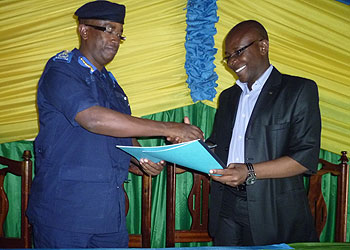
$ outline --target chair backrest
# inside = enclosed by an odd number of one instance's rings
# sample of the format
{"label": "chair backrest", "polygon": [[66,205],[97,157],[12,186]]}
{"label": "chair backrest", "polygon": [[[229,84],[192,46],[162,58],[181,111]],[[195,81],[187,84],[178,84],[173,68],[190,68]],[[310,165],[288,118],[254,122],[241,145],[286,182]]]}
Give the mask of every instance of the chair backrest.
{"label": "chair backrest", "polygon": [[[25,214],[27,208],[28,200],[29,193],[32,181],[32,169],[31,152],[27,149],[23,154],[23,161],[17,161],[13,160],[0,156],[0,164],[8,167],[0,169],[0,248],[32,248],[31,233],[31,227]],[[5,237],[3,228],[6,217],[8,213],[9,206],[9,202],[4,188],[4,182],[5,176],[10,173],[21,177],[21,238],[13,238]]]}
{"label": "chair backrest", "polygon": [[[152,181],[152,177],[144,173],[135,165],[132,162],[129,167],[129,172],[142,177],[142,193],[141,224],[141,234],[129,234],[129,248],[151,248],[151,199]],[[129,199],[125,191],[126,199],[126,214],[128,214],[129,208]]]}
{"label": "chair backrest", "polygon": [[308,197],[310,206],[315,222],[316,229],[319,237],[325,226],[327,218],[327,209],[325,201],[323,196],[321,187],[322,181],[322,176],[329,173],[337,177],[337,190],[336,215],[335,238],[335,242],[346,242],[347,213],[348,205],[349,172],[348,159],[346,155],[346,151],[342,151],[342,153],[339,164],[334,164],[319,158],[319,163],[322,163],[322,168],[314,175],[310,177]]}
{"label": "chair backrest", "polygon": [[188,230],[175,230],[175,212],[176,194],[175,196],[176,188],[176,175],[185,172],[185,170],[175,166],[167,166],[167,187],[166,191],[167,195],[166,208],[166,247],[174,247],[175,243],[194,242],[211,242],[212,240],[208,233],[208,217],[210,182],[208,175],[197,172],[191,172],[193,175],[193,185],[187,200],[188,208],[192,218],[191,228]]}

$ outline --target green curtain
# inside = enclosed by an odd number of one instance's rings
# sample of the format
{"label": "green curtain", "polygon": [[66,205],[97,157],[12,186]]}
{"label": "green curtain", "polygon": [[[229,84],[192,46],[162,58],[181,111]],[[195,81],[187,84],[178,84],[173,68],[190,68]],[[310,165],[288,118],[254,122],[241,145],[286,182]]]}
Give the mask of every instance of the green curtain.
{"label": "green curtain", "polygon": [[[166,211],[166,168],[160,175],[153,177],[152,184],[152,229],[151,248],[165,247]],[[215,109],[200,102],[193,105],[145,116],[144,118],[161,121],[171,121],[182,122],[185,115],[190,118],[191,123],[201,128],[205,134],[206,139],[210,135],[215,113]],[[140,233],[141,219],[141,192],[142,182],[141,177],[129,174],[129,180],[124,186],[130,200],[130,208],[127,217],[127,222],[129,233]],[[176,193],[176,229],[188,229],[191,223],[191,219],[187,206],[187,200],[192,184],[192,173],[186,172],[177,176]],[[9,176],[6,181],[6,189],[10,191],[9,197],[12,207],[16,207],[18,211],[10,209],[8,219],[6,222],[5,231],[8,236],[17,237],[20,232],[20,222],[19,211],[20,203],[19,190],[20,181],[18,177],[13,176]],[[323,180],[323,191],[327,205],[330,211],[325,228],[320,238],[321,242],[330,242],[334,241],[334,234],[335,218],[334,209],[336,198],[336,177],[330,176],[325,176]],[[16,142],[0,144],[0,155],[20,160],[24,150],[30,150],[33,152],[33,141],[19,141]],[[160,138],[153,139],[145,138],[139,140],[141,145],[146,146],[157,146],[165,144],[164,140]],[[321,149],[320,154],[320,158],[337,164],[340,156]],[[175,247],[196,246],[202,246],[211,245],[211,243],[177,243]],[[347,241],[349,241],[350,235],[350,230],[348,226]],[[349,224],[350,215],[348,215],[348,225]]]}

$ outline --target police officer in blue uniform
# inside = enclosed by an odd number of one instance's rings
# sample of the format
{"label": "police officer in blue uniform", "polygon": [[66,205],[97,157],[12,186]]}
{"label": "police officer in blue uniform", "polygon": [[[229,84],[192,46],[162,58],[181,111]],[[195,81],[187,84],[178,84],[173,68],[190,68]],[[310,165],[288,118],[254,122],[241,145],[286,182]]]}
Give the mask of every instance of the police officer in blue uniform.
{"label": "police officer in blue uniform", "polygon": [[[35,142],[36,172],[31,191],[27,214],[33,226],[35,248],[112,248],[128,246],[128,236],[125,218],[125,203],[122,185],[127,178],[130,156],[115,147],[115,145],[139,145],[134,137],[151,136],[163,136],[173,142],[192,140],[203,137],[203,133],[199,128],[185,123],[159,122],[131,116],[127,97],[112,74],[106,70],[105,65],[113,60],[123,39],[123,26],[126,6],[106,1],[94,1],[83,5],[75,13],[79,21],[78,29],[81,40],[79,49],[60,52],[49,60],[39,81],[37,100],[39,114],[40,130]],[[162,163],[154,163],[144,159],[140,164],[144,171],[151,175],[157,175],[163,168]]]}

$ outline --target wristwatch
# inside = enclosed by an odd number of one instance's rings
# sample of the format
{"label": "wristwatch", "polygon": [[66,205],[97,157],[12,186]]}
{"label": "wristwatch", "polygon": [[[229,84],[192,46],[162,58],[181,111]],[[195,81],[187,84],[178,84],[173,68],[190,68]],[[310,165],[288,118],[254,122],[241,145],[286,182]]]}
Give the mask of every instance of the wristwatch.
{"label": "wristwatch", "polygon": [[256,176],[253,165],[251,164],[253,163],[245,163],[248,170],[248,175],[245,182],[247,186],[248,185],[251,185],[255,183],[256,181]]}

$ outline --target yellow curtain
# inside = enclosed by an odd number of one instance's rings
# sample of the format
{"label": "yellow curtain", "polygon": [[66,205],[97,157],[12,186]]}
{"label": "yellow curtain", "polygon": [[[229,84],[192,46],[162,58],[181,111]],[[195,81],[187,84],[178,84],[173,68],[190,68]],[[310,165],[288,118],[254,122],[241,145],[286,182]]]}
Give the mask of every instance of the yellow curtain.
{"label": "yellow curtain", "polygon": [[[349,51],[350,7],[334,0],[290,0],[286,1],[272,0],[239,0],[231,1],[217,0],[219,21],[216,26],[218,32],[215,38],[218,53],[215,61],[218,78],[217,94],[234,83],[233,75],[220,63],[222,56],[222,40],[231,27],[238,22],[247,19],[256,19],[264,24],[270,35],[270,52],[271,62],[283,73],[297,75],[313,79],[318,83],[323,124],[322,137],[322,148],[337,153],[341,150],[350,150],[350,118],[349,111],[350,75],[349,70],[350,58]],[[47,60],[57,53],[65,49],[69,50],[79,46],[73,14],[76,9],[87,1],[49,0],[42,1],[20,0],[1,0],[0,6],[0,143],[34,138],[38,130],[38,125],[35,98],[37,83]],[[151,114],[192,104],[186,81],[187,78],[184,67],[185,58],[186,0],[154,0],[148,1],[120,0],[127,8],[126,22],[124,28],[127,40],[121,47],[115,59],[107,67],[115,76],[129,97],[133,114],[139,116]],[[204,100],[205,104],[216,107],[217,97],[212,102]]]}
{"label": "yellow curtain", "polygon": [[[1,0],[0,5],[0,137],[0,143],[32,138],[36,136],[38,129],[37,115],[35,103],[37,83],[47,60],[62,50],[70,50],[79,46],[75,20],[73,16],[75,10],[88,1],[50,0],[41,1]],[[187,76],[184,68],[185,58],[185,51],[184,46],[186,31],[186,0],[174,0],[170,1],[158,0],[150,1],[122,0],[117,2],[126,5],[127,12],[125,21],[124,30],[127,40],[122,44],[116,57],[113,62],[107,65],[107,69],[113,73],[129,97],[133,114],[137,116],[146,115],[188,105],[193,104],[186,83]]]}

